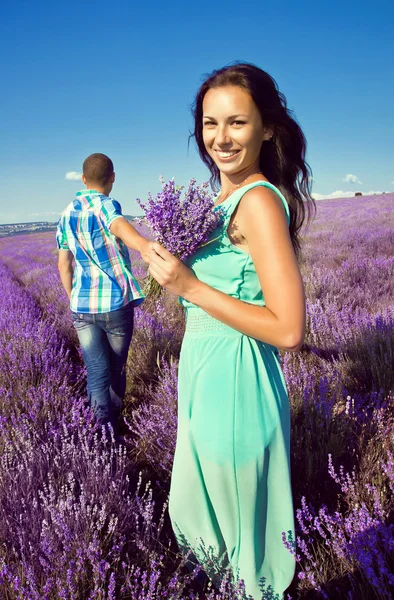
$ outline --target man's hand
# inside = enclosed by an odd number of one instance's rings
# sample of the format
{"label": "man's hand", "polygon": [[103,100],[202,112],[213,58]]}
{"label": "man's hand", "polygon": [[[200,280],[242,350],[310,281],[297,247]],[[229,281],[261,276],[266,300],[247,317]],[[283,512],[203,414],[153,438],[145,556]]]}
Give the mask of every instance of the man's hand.
{"label": "man's hand", "polygon": [[139,246],[138,250],[140,253],[142,258],[145,262],[149,264],[153,247],[154,242],[146,240],[147,239],[143,238]]}

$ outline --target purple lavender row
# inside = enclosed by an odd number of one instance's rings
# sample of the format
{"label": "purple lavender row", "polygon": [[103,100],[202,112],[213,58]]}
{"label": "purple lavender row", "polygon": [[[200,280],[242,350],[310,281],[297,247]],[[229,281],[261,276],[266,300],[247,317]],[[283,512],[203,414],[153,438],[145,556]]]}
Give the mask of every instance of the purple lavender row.
{"label": "purple lavender row", "polygon": [[[3,285],[3,293],[0,299],[0,355],[2,400],[0,404],[1,449],[0,508],[0,597],[11,597],[20,600],[65,599],[70,600],[130,598],[195,598],[185,588],[191,578],[178,570],[185,563],[174,552],[170,571],[159,539],[164,525],[163,516],[157,522],[155,504],[149,484],[142,491],[142,483],[130,480],[130,464],[125,450],[103,437],[94,422],[93,415],[76,394],[81,385],[79,368],[74,366],[62,340],[54,327],[42,318],[43,314],[31,295],[16,281],[7,267],[0,263],[0,275]],[[207,598],[227,598],[232,588],[230,582],[222,588],[227,594],[208,593]]]}
{"label": "purple lavender row", "polygon": [[[303,533],[301,512],[297,533],[299,557],[298,582],[289,593],[300,598],[314,588],[318,597],[331,597],[390,598],[390,581],[386,573],[393,559],[393,532],[390,524],[393,511],[393,401],[394,345],[392,300],[393,296],[393,199],[386,195],[379,198],[324,202],[319,205],[318,217],[306,236],[303,268],[308,297],[308,333],[305,348],[300,354],[285,354],[283,358],[286,380],[292,400],[292,458],[294,475],[293,486],[296,505],[321,517],[309,534]],[[171,467],[176,417],[175,410],[176,362],[162,364],[157,385],[151,372],[157,362],[157,350],[176,357],[182,324],[176,305],[164,294],[161,303],[144,303],[148,309],[140,312],[141,337],[136,337],[136,352],[132,358],[144,357],[138,368],[145,378],[141,391],[150,384],[152,388],[139,408],[133,410],[131,425],[135,432],[138,461],[146,464],[154,480],[159,478],[166,488]],[[332,479],[332,473],[341,466],[343,477],[354,471],[355,485],[347,485],[347,492]],[[33,282],[32,260],[39,260],[33,239],[25,251],[30,256],[30,286]],[[15,257],[17,244],[7,239],[7,250]],[[44,269],[35,291],[38,295],[45,282]],[[336,521],[327,534],[321,515],[326,515],[326,523]],[[130,365],[132,373],[136,365],[133,361]],[[55,272],[54,259],[50,267]]]}
{"label": "purple lavender row", "polygon": [[[42,319],[42,312],[29,293],[18,284],[7,267],[0,263],[2,294],[0,298],[0,360],[1,384],[0,421],[1,434],[0,453],[1,466],[0,487],[0,597],[18,600],[91,600],[123,598],[137,600],[196,598],[195,594],[184,589],[192,577],[181,573],[184,564],[174,552],[170,571],[161,540],[165,514],[158,518],[150,484],[143,485],[136,472],[132,473],[125,449],[116,447],[113,440],[101,435],[91,412],[75,393],[80,385],[78,368],[73,367],[67,350],[53,327]],[[212,600],[229,598],[231,587],[228,582],[219,595],[212,591],[206,597]],[[231,598],[241,598],[235,592]]]}

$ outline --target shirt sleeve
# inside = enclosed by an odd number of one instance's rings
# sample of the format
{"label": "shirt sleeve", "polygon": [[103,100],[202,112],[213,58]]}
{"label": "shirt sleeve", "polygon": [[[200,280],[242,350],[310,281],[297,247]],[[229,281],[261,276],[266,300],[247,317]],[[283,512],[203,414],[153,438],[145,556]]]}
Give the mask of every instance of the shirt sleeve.
{"label": "shirt sleeve", "polygon": [[69,250],[69,246],[68,244],[67,237],[63,221],[63,217],[61,217],[58,223],[56,234],[56,241],[58,249],[60,249]]}
{"label": "shirt sleeve", "polygon": [[108,229],[114,220],[118,218],[123,216],[121,206],[116,200],[110,198],[104,202],[103,202],[100,213],[100,219]]}

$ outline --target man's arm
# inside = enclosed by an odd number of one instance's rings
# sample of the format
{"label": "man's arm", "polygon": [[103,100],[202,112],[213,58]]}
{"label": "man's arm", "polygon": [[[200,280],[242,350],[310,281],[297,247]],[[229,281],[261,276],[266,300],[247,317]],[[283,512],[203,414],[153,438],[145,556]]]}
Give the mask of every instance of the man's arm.
{"label": "man's arm", "polygon": [[111,224],[109,228],[111,233],[123,241],[129,249],[138,251],[145,262],[149,263],[149,252],[152,246],[152,242],[151,242],[139,234],[133,226],[123,217],[117,217]]}
{"label": "man's arm", "polygon": [[71,297],[72,284],[73,272],[74,271],[73,264],[73,253],[69,250],[60,249],[58,256],[58,268],[63,286],[69,298]]}

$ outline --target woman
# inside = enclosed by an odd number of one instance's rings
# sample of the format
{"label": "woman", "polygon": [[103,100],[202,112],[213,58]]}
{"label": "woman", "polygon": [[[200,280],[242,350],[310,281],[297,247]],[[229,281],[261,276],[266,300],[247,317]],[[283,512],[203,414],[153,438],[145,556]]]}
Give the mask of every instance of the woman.
{"label": "woman", "polygon": [[179,367],[178,435],[172,475],[169,510],[174,531],[180,547],[191,547],[197,560],[207,565],[207,553],[219,556],[223,565],[229,564],[236,575],[245,582],[246,593],[260,599],[262,583],[281,597],[294,576],[294,558],[283,545],[282,533],[293,529],[293,513],[289,465],[289,404],[277,348],[298,351],[303,343],[305,328],[305,303],[303,286],[296,258],[299,247],[299,231],[306,216],[314,206],[308,183],[309,168],[305,162],[305,137],[286,107],[286,102],[270,75],[250,64],[235,64],[212,73],[201,86],[194,105],[195,136],[201,158],[211,171],[213,184],[221,183],[215,205],[225,212],[223,227],[184,264],[158,244],[154,244],[150,262],[150,274],[171,292],[180,296],[188,314]]}

